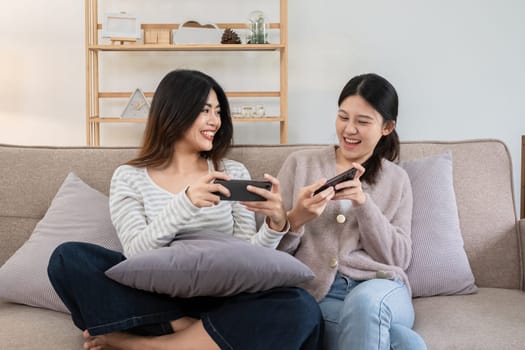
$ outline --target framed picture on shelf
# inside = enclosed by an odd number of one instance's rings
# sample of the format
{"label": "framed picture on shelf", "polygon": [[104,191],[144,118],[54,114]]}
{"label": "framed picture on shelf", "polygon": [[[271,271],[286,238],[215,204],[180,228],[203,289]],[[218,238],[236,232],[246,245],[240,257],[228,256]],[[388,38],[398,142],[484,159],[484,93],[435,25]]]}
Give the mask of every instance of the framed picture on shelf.
{"label": "framed picture on shelf", "polygon": [[104,23],[102,33],[103,37],[109,38],[130,39],[137,39],[141,38],[141,31],[140,24],[137,18],[131,15],[124,12],[119,13],[106,13],[104,16]]}

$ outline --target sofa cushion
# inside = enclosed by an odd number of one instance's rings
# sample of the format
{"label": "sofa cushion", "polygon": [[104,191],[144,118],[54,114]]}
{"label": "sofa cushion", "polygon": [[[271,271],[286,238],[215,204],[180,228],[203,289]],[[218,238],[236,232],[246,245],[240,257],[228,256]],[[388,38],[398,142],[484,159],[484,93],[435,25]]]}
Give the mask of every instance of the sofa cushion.
{"label": "sofa cushion", "polygon": [[466,295],[428,297],[414,299],[415,319],[414,330],[423,337],[429,350],[465,350],[524,349],[525,339],[524,327],[525,323],[525,294],[522,290],[497,288],[480,288],[476,294]]}
{"label": "sofa cushion", "polygon": [[449,151],[438,155],[401,162],[401,165],[408,173],[412,186],[414,201],[413,206],[412,229],[412,259],[408,268],[407,273],[414,297],[473,293],[477,290],[467,256],[463,246],[463,241],[460,229],[458,213],[453,185],[452,156]]}
{"label": "sofa cushion", "polygon": [[59,244],[68,241],[79,241],[95,243],[110,249],[122,251],[117,235],[110,219],[108,197],[90,187],[74,174],[70,173],[60,187],[44,217],[39,221],[30,237],[7,261],[0,269],[0,298],[12,302],[50,309],[65,312],[69,312],[54,290],[47,276],[47,268],[50,255]]}
{"label": "sofa cushion", "polygon": [[6,350],[23,350],[46,349],[68,350],[75,349],[83,349],[83,342],[82,331],[73,325],[70,314],[63,313],[41,308],[29,307],[25,305],[3,302],[0,301],[0,348]]}
{"label": "sofa cushion", "polygon": [[293,286],[310,279],[314,278],[314,274],[306,265],[287,253],[269,248],[257,246],[233,236],[216,233],[195,233],[179,234],[170,246],[140,253],[125,260],[106,271],[106,275],[120,283],[140,289],[167,294],[177,297],[212,296],[224,296],[247,292],[256,292],[282,286]]}

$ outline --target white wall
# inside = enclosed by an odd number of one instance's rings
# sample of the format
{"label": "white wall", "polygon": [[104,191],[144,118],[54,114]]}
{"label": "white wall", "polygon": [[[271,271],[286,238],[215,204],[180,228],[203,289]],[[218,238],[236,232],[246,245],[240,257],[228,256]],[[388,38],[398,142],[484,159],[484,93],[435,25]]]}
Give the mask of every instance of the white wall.
{"label": "white wall", "polygon": [[[399,134],[403,140],[455,140],[469,138],[499,138],[510,148],[514,164],[515,196],[519,198],[520,135],[525,134],[525,113],[521,107],[525,94],[525,2],[520,0],[482,1],[469,0],[457,1],[376,0],[368,1],[345,0],[317,1],[289,0],[289,143],[335,142],[333,127],[338,92],[351,76],[365,72],[376,72],[388,78],[397,89],[400,96]],[[65,0],[35,1],[0,1],[0,142],[20,144],[85,145],[84,1]],[[151,23],[157,11],[163,14],[162,20],[177,22],[190,17],[220,21],[242,21],[242,17],[257,8],[267,11],[272,21],[277,21],[276,1],[222,0],[219,7],[209,0],[201,2],[213,4],[213,11],[203,11],[197,1],[183,0],[127,1],[105,0],[109,10],[126,10],[140,13]],[[155,66],[157,73],[149,74],[151,87],[173,65],[210,70],[221,69],[216,78],[228,88],[235,84],[248,85],[242,78],[245,74],[220,63],[220,58],[212,60],[211,65],[190,54],[190,63],[173,62],[169,56]],[[276,125],[237,125],[236,143],[252,142],[273,143],[278,139]],[[137,144],[142,128],[136,125],[119,128],[108,128],[105,134],[107,144]],[[262,60],[256,62],[257,69],[271,87],[273,79]],[[122,67],[122,76],[139,64],[134,57]],[[232,54],[231,61],[240,59]]]}

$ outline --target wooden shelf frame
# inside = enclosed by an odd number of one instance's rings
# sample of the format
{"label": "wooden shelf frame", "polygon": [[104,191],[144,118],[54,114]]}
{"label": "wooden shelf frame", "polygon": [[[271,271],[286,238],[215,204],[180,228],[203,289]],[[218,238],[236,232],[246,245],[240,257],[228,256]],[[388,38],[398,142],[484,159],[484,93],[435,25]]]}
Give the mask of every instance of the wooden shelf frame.
{"label": "wooden shelf frame", "polygon": [[[141,118],[125,118],[100,116],[100,99],[129,98],[133,92],[113,91],[100,91],[99,78],[99,53],[104,52],[119,52],[172,51],[231,52],[254,51],[279,52],[279,91],[235,91],[227,92],[227,97],[240,98],[278,98],[280,107],[279,116],[269,116],[253,118],[233,118],[234,122],[278,122],[280,130],[279,139],[281,144],[287,144],[288,126],[288,6],[287,0],[279,0],[279,23],[270,23],[270,29],[279,30],[280,43],[276,44],[176,44],[165,45],[139,44],[109,45],[98,43],[99,32],[104,27],[98,21],[99,0],[85,0],[85,15],[86,31],[85,35],[86,49],[86,143],[91,146],[100,146],[100,125],[108,123],[145,123],[147,119]],[[141,25],[141,29],[156,28],[179,29],[180,23],[149,23]],[[245,23],[217,23],[218,28],[245,29]],[[153,92],[145,92],[146,97],[152,98]]]}
{"label": "wooden shelf frame", "polygon": [[525,135],[522,135],[521,138],[521,206],[520,204],[521,209],[521,213],[520,217],[525,220]]}

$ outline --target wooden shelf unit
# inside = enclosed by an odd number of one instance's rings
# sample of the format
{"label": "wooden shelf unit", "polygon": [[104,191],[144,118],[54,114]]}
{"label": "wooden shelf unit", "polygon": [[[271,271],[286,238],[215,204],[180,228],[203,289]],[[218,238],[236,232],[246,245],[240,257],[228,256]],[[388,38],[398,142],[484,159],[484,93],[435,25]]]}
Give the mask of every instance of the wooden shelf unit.
{"label": "wooden shelf unit", "polygon": [[[287,27],[288,9],[287,0],[279,0],[279,23],[270,23],[270,29],[279,31],[280,42],[276,44],[176,44],[163,45],[149,44],[133,44],[113,45],[99,44],[99,33],[102,29],[102,24],[98,22],[98,16],[99,4],[98,0],[85,0],[86,44],[86,136],[87,144],[91,146],[100,146],[100,130],[101,124],[112,123],[145,123],[147,119],[143,118],[124,118],[100,115],[100,99],[129,98],[133,92],[100,91],[100,80],[99,61],[101,52],[152,52],[156,51],[191,52],[244,52],[253,51],[268,52],[275,51],[279,53],[279,91],[227,91],[227,97],[232,98],[261,98],[274,97],[279,99],[279,115],[249,118],[233,118],[234,122],[260,123],[265,122],[278,122],[280,127],[279,139],[281,144],[287,143],[288,125],[288,31]],[[155,23],[153,24],[141,24],[141,30],[154,27],[175,30],[179,28],[180,23]],[[245,23],[216,23],[219,28],[245,29]],[[149,98],[153,97],[153,92],[145,92],[145,96]]]}

